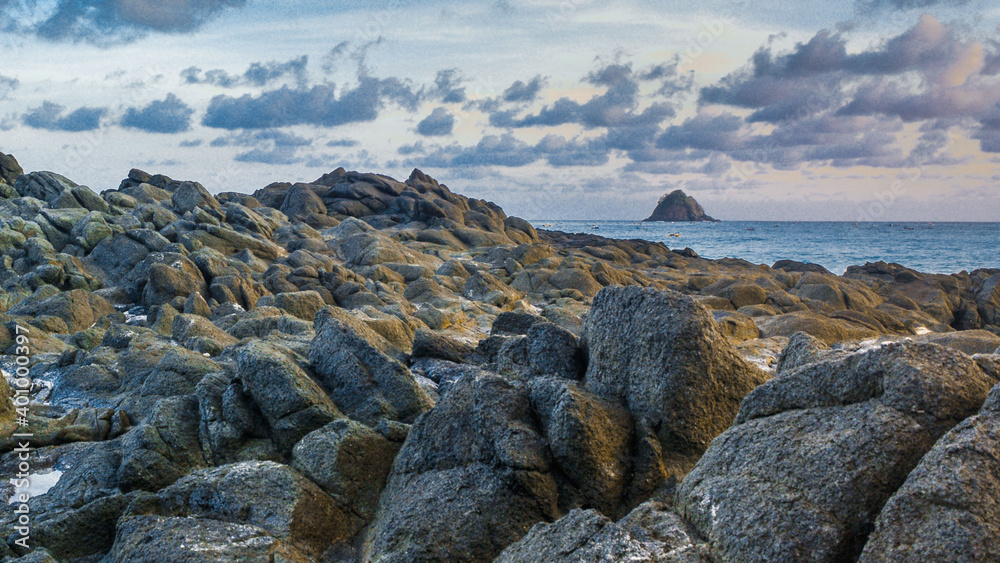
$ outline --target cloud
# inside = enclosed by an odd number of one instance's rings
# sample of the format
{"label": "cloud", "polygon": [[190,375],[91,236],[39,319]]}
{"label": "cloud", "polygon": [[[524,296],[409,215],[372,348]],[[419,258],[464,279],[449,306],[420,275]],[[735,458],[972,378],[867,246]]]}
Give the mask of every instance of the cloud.
{"label": "cloud", "polygon": [[179,147],[188,148],[200,147],[204,142],[200,139],[194,139],[190,140],[184,140],[179,143]]}
{"label": "cloud", "polygon": [[36,5],[33,1],[31,10],[23,10],[20,2],[0,2],[0,17],[9,20],[8,28],[54,41],[80,41],[103,46],[135,40],[151,32],[178,33],[194,31],[227,8],[238,8],[245,5],[246,0],[202,0],[197,2],[189,0],[57,0],[51,4]]}
{"label": "cloud", "polygon": [[54,131],[77,132],[93,130],[99,128],[101,119],[107,112],[107,108],[89,107],[81,107],[66,115],[62,115],[66,108],[61,105],[48,101],[44,101],[42,106],[32,109],[22,116],[23,123],[34,128]]}
{"label": "cloud", "polygon": [[360,144],[358,141],[353,139],[336,139],[327,142],[325,146],[332,147],[354,147]]}
{"label": "cloud", "polygon": [[230,88],[245,85],[263,87],[286,76],[294,76],[296,84],[303,88],[308,81],[307,69],[308,61],[308,55],[301,56],[284,62],[274,61],[252,63],[242,75],[231,74],[221,69],[214,69],[203,72],[201,68],[194,66],[189,67],[181,71],[180,76],[187,84],[209,84],[226,88]]}
{"label": "cloud", "polygon": [[526,102],[531,102],[535,101],[541,91],[547,84],[547,79],[539,75],[537,75],[527,83],[520,80],[515,82],[503,92],[502,97],[503,101],[511,103]]}
{"label": "cloud", "polygon": [[951,7],[961,7],[970,4],[969,0],[857,0],[857,10],[862,13],[871,15],[875,15],[877,12],[889,10],[900,10],[923,9],[936,6]]}
{"label": "cloud", "polygon": [[351,123],[373,121],[387,104],[394,103],[413,112],[421,98],[409,84],[395,78],[382,79],[361,75],[359,84],[351,88],[343,88],[338,96],[334,84],[322,84],[306,88],[294,88],[284,87],[278,90],[267,91],[256,97],[247,94],[238,98],[222,95],[214,97],[211,101],[202,122],[207,127],[227,129],[261,129],[303,124],[309,124],[330,127]]}
{"label": "cloud", "polygon": [[[755,52],[746,67],[701,90],[699,103],[730,106],[752,110],[744,121],[748,124],[762,122],[776,125],[771,135],[754,140],[754,146],[748,148],[759,152],[766,144],[776,166],[793,166],[795,162],[830,160],[835,165],[862,164],[876,166],[897,166],[952,162],[951,156],[937,154],[938,137],[926,133],[911,154],[904,158],[896,137],[879,134],[901,128],[901,122],[927,122],[941,120],[979,125],[972,137],[980,140],[983,150],[995,146],[992,126],[987,121],[1000,103],[1000,46],[994,41],[983,43],[970,38],[958,24],[946,25],[926,13],[909,30],[857,53],[847,52],[848,37],[825,30],[786,52],[777,53],[768,45]],[[679,136],[684,130],[672,128],[671,135],[660,139],[658,146],[717,146],[717,150],[731,150],[737,131],[721,132],[711,128],[699,139],[694,131],[686,139]],[[736,121],[731,116],[728,123],[735,127]],[[713,131],[721,137],[707,138]],[[867,159],[860,152],[871,151]]]}
{"label": "cloud", "polygon": [[[518,117],[519,111],[510,109],[496,111],[490,115],[490,124],[495,127],[510,128],[541,127],[555,126],[573,123],[589,128],[608,127],[640,127],[658,124],[675,115],[674,106],[665,102],[657,102],[640,110],[640,81],[645,80],[644,76],[633,71],[631,64],[615,62],[600,67],[586,76],[582,81],[605,89],[604,93],[594,95],[586,103],[580,103],[567,97],[563,97],[533,114]],[[508,91],[517,96],[530,94],[530,87],[525,85]],[[687,82],[688,78],[676,75],[676,65],[670,78]],[[665,79],[663,75],[655,79]]]}
{"label": "cloud", "polygon": [[296,135],[278,130],[264,130],[262,131],[246,131],[239,133],[232,133],[215,139],[210,142],[210,146],[217,147],[249,147],[250,150],[237,154],[233,159],[239,162],[271,164],[293,164],[303,161],[297,155],[298,151],[304,147],[311,146],[312,141]]}
{"label": "cloud", "polygon": [[466,90],[461,85],[464,80],[458,69],[446,69],[438,72],[435,78],[434,85],[427,93],[426,98],[439,100],[445,103],[463,103],[466,99]]}
{"label": "cloud", "polygon": [[5,100],[13,91],[17,89],[19,85],[19,81],[15,78],[10,77],[0,74],[0,100]]}
{"label": "cloud", "polygon": [[602,138],[574,139],[570,140],[560,135],[547,135],[534,146],[508,133],[501,135],[486,135],[474,146],[462,147],[458,145],[426,147],[421,142],[398,148],[399,154],[412,157],[406,161],[407,166],[451,168],[470,168],[491,166],[518,167],[529,165],[543,159],[551,166],[599,166],[609,162],[609,151]]}
{"label": "cloud", "polygon": [[158,133],[180,133],[190,129],[191,117],[195,111],[171,93],[163,100],[154,101],[142,108],[130,107],[121,119],[122,126]]}
{"label": "cloud", "polygon": [[427,136],[443,136],[451,134],[455,124],[455,117],[449,110],[443,107],[437,107],[426,118],[419,122],[417,127],[417,131],[420,135]]}

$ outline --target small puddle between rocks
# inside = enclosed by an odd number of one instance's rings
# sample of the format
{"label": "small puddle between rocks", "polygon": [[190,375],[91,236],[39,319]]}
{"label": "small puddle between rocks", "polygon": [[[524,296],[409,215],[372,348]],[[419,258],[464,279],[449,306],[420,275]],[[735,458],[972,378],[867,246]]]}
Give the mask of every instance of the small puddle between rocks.
{"label": "small puddle between rocks", "polygon": [[[25,487],[20,487],[14,486],[14,491],[12,495],[8,500],[8,504],[13,504],[19,501],[19,497],[23,494],[27,494],[29,498],[43,495],[56,485],[64,471],[53,469],[30,474],[27,479],[30,483]],[[10,481],[12,485],[19,479],[11,479]]]}

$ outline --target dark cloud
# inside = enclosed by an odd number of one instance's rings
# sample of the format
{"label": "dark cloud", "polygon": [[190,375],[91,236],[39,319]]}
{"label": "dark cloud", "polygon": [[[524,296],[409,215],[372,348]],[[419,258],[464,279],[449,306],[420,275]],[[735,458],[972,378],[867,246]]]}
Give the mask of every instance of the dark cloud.
{"label": "dark cloud", "polygon": [[332,147],[343,147],[347,148],[352,147],[359,145],[359,141],[352,139],[336,139],[327,142],[325,146]]}
{"label": "dark cloud", "polygon": [[129,107],[120,121],[122,126],[158,133],[180,133],[190,129],[191,117],[195,111],[173,94],[168,94],[164,100],[154,101],[142,108]]}
{"label": "dark cloud", "polygon": [[857,10],[863,14],[874,15],[880,12],[888,10],[899,10],[922,9],[938,6],[947,7],[959,7],[966,6],[971,2],[968,0],[857,0]]}
{"label": "dark cloud", "polygon": [[490,124],[495,127],[514,128],[556,126],[571,123],[580,124],[586,128],[609,127],[640,127],[659,124],[676,113],[673,106],[664,102],[657,102],[639,111],[640,76],[633,71],[631,64],[616,62],[603,66],[584,77],[584,82],[605,88],[605,93],[595,95],[583,104],[566,97],[561,98],[552,104],[544,107],[536,113],[520,117],[518,110],[500,110],[490,114]]}
{"label": "dark cloud", "polygon": [[515,82],[503,92],[502,97],[503,101],[512,103],[523,102],[533,102],[538,96],[541,91],[547,84],[547,79],[539,75],[537,75],[526,83],[520,80]]}
{"label": "dark cloud", "polygon": [[460,85],[465,81],[458,69],[446,69],[438,72],[435,78],[434,85],[426,94],[427,98],[441,101],[445,103],[461,103],[466,101],[466,88]]}
{"label": "dark cloud", "polygon": [[409,84],[395,78],[381,79],[362,75],[356,87],[342,90],[338,97],[334,84],[316,85],[310,88],[284,88],[265,92],[256,97],[247,95],[238,98],[222,95],[212,98],[202,123],[206,126],[225,129],[260,129],[303,124],[311,124],[329,127],[350,123],[373,121],[387,104],[393,103],[414,112],[421,98]]}
{"label": "dark cloud", "polygon": [[62,115],[66,108],[61,105],[48,101],[44,101],[42,106],[32,109],[22,116],[23,123],[34,128],[56,131],[77,132],[93,130],[99,128],[101,119],[107,112],[107,108],[89,107],[81,107],[66,115]]}
{"label": "dark cloud", "polygon": [[0,100],[6,99],[13,91],[17,89],[19,85],[19,81],[15,78],[10,77],[0,74]]}
{"label": "dark cloud", "polygon": [[246,131],[239,133],[234,133],[212,140],[209,145],[216,147],[232,146],[237,147],[247,147],[251,149],[234,156],[234,160],[241,162],[271,164],[293,164],[303,161],[297,155],[298,151],[304,147],[311,146],[311,141],[293,134],[277,130],[265,130],[261,131]]}
{"label": "dark cloud", "polygon": [[[28,11],[21,10],[21,2],[0,2],[0,16],[10,21],[8,27],[24,33],[32,33],[49,40],[58,41],[64,40],[85,42],[100,45],[107,45],[131,41],[152,32],[180,33],[193,31],[225,9],[245,6],[245,0],[202,0],[198,2],[187,0],[58,0],[51,8],[39,8],[31,1],[32,9]],[[27,12],[34,16],[31,22],[21,22],[16,18],[23,17]],[[34,22],[40,14],[42,21]]]}
{"label": "dark cloud", "polygon": [[[848,53],[846,36],[825,31],[781,54],[766,46],[757,51],[744,68],[701,90],[700,103],[726,105],[753,110],[745,120],[732,115],[724,119],[700,117],[702,124],[693,121],[672,127],[658,140],[657,147],[677,150],[704,149],[723,151],[737,160],[768,162],[776,167],[793,168],[804,162],[828,162],[836,167],[861,165],[890,167],[956,163],[955,159],[944,152],[945,133],[924,131],[916,146],[904,157],[897,134],[905,122],[933,123],[936,130],[956,125],[973,128],[983,150],[1000,149],[1000,128],[991,125],[991,118],[1000,104],[1000,46],[995,42],[977,42],[956,25],[946,25],[926,13],[908,30],[860,52]],[[775,125],[768,135],[749,135],[749,124],[765,122]]]}
{"label": "dark cloud", "polygon": [[339,70],[343,61],[353,61],[355,67],[363,72],[367,72],[366,65],[366,59],[368,50],[385,42],[384,37],[380,36],[375,39],[370,41],[358,44],[347,41],[343,41],[339,43],[334,47],[324,56],[322,68],[326,74],[331,74]]}
{"label": "dark cloud", "polygon": [[420,135],[427,136],[443,136],[451,134],[455,124],[455,117],[449,110],[443,107],[437,107],[426,118],[419,122],[417,127],[417,131]]}
{"label": "dark cloud", "polygon": [[602,138],[568,139],[560,135],[547,135],[534,146],[507,133],[502,135],[485,135],[475,146],[463,147],[458,145],[438,146],[429,149],[421,143],[402,147],[398,150],[399,154],[412,157],[406,161],[407,166],[468,168],[490,166],[519,167],[529,165],[543,159],[551,166],[599,166],[609,162],[609,151]]}
{"label": "dark cloud", "polygon": [[297,58],[283,62],[275,61],[252,63],[242,75],[231,74],[221,69],[214,69],[203,72],[201,68],[195,66],[189,67],[181,71],[180,76],[187,84],[209,84],[226,88],[230,88],[245,85],[262,87],[287,76],[293,77],[297,85],[303,87],[308,81],[307,69],[308,61],[308,56],[304,55]]}

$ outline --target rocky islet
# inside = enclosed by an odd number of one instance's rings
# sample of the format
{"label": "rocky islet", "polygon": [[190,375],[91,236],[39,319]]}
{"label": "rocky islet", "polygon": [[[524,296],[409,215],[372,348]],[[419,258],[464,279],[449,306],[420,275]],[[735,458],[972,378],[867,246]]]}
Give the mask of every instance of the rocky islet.
{"label": "rocky islet", "polygon": [[[308,184],[272,184],[252,193],[212,193],[200,184],[132,170],[117,189],[98,192],[52,172],[24,172],[13,157],[0,154],[0,338],[5,376],[14,373],[18,325],[29,330],[30,413],[24,421],[6,400],[0,408],[0,470],[17,474],[16,429],[32,433],[32,472],[61,471],[54,486],[31,500],[31,550],[15,544],[16,503],[2,507],[4,560],[77,562],[196,561],[871,561],[990,560],[1000,558],[999,494],[1000,270],[925,275],[896,264],[865,263],[837,277],[815,265],[783,260],[770,267],[733,259],[709,260],[659,244],[539,230],[488,202],[460,196],[416,169],[406,181],[338,169]],[[12,395],[14,381],[1,378],[0,393]]]}

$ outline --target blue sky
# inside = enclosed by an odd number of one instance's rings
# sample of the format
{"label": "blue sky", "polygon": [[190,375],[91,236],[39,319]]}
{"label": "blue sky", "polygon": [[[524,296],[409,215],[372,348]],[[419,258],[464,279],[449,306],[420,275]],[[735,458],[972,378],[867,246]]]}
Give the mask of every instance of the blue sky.
{"label": "blue sky", "polygon": [[711,215],[725,219],[863,220],[998,220],[1000,205],[996,187],[1000,179],[1000,9],[980,0],[877,0],[794,2],[585,1],[355,2],[220,0],[52,0],[45,2],[0,0],[0,150],[14,154],[27,170],[51,169],[99,190],[115,187],[131,167],[202,182],[212,191],[252,191],[274,181],[310,181],[339,166],[404,177],[416,166],[462,193],[495,201],[511,213],[534,219],[630,219],[646,217],[662,193],[679,187],[697,198]]}

